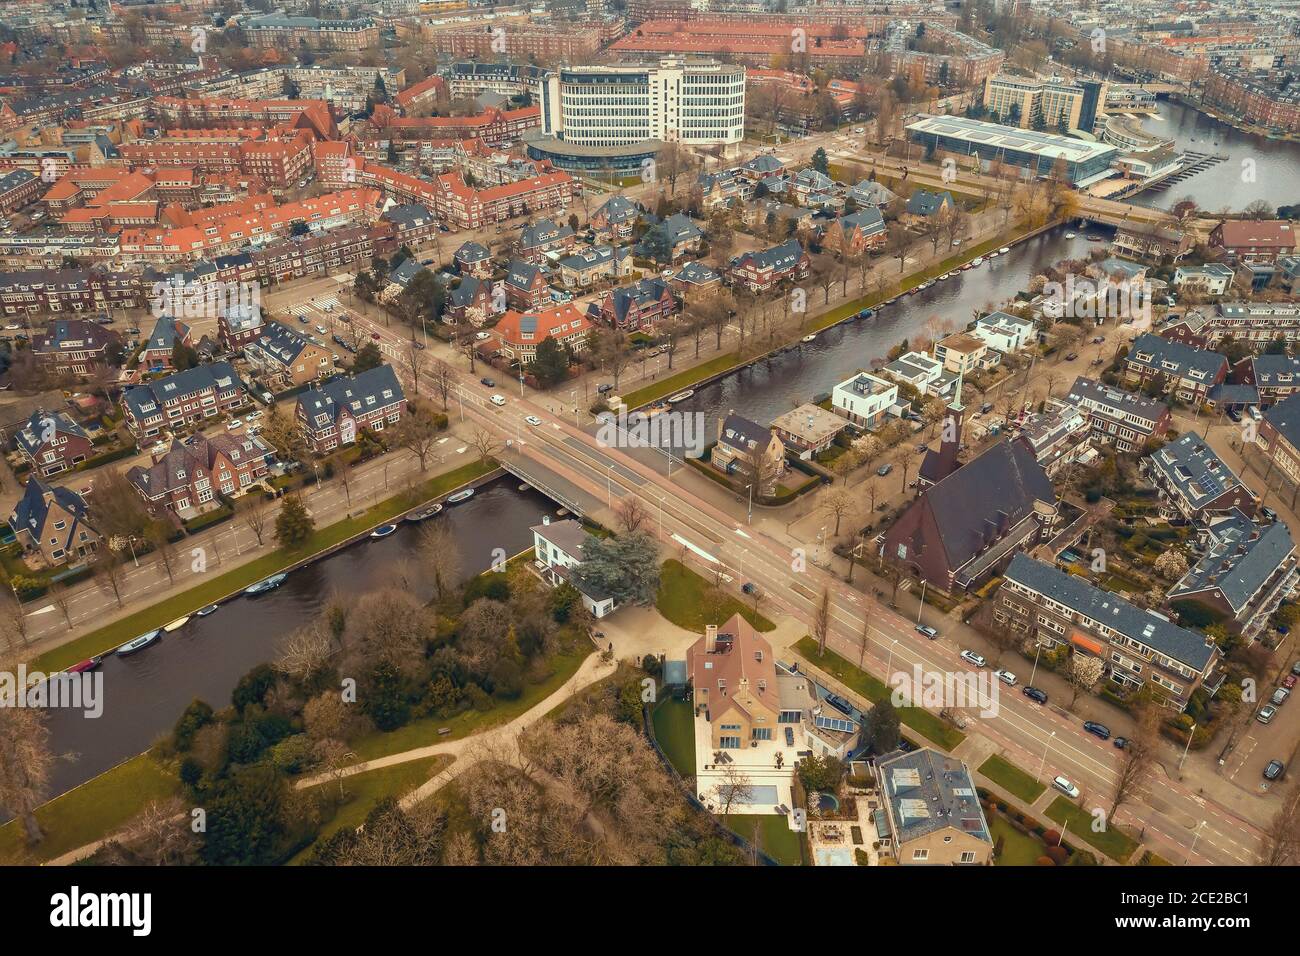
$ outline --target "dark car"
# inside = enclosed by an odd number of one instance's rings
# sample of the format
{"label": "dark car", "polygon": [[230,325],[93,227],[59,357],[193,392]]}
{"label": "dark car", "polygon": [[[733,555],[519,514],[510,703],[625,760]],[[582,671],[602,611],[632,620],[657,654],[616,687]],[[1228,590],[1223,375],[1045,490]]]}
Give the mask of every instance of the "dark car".
{"label": "dark car", "polygon": [[1277,513],[1271,507],[1261,507],[1259,510],[1262,517],[1268,521],[1275,523],[1278,519]]}
{"label": "dark car", "polygon": [[1070,352],[1064,357],[1068,361],[1072,361],[1078,358],[1078,354],[1075,352]]}
{"label": "dark car", "polygon": [[1241,423],[1241,414],[1238,410],[1229,408],[1226,413],[1229,419],[1237,423]]}
{"label": "dark car", "polygon": [[1109,728],[1102,724],[1094,721],[1085,721],[1083,725],[1084,730],[1089,733],[1094,735],[1103,740],[1109,740],[1111,735]]}
{"label": "dark car", "polygon": [[1118,749],[1126,749],[1128,744],[1128,738],[1121,736],[1116,736],[1113,741],[1113,745]]}
{"label": "dark car", "polygon": [[487,387],[491,388],[495,387],[495,382],[492,378],[485,377],[481,378],[480,382]]}
{"label": "dark car", "polygon": [[883,477],[889,474],[892,470],[892,464],[887,463],[880,466],[877,470],[877,475]]}
{"label": "dark car", "polygon": [[923,443],[917,445],[915,449],[918,454],[925,454],[928,450],[928,446]]}
{"label": "dark car", "polygon": [[1025,696],[1038,703],[1045,705],[1048,701],[1048,695],[1042,690],[1033,686],[1026,686],[1021,690]]}
{"label": "dark car", "polygon": [[1285,765],[1279,760],[1275,759],[1270,761],[1263,772],[1264,778],[1271,781],[1279,778],[1285,769]]}
{"label": "dark car", "polygon": [[1293,664],[1291,668],[1291,673],[1295,675],[1300,676],[1300,660],[1296,660]]}
{"label": "dark car", "polygon": [[596,391],[600,394],[604,394],[613,390],[614,387],[612,383],[603,383],[598,385]]}
{"label": "dark car", "polygon": [[994,407],[993,403],[989,402],[984,402],[980,407],[980,411],[982,414],[990,412]]}
{"label": "dark car", "polygon": [[847,715],[851,715],[852,708],[848,701],[843,698],[833,694],[828,694],[825,698],[825,702]]}

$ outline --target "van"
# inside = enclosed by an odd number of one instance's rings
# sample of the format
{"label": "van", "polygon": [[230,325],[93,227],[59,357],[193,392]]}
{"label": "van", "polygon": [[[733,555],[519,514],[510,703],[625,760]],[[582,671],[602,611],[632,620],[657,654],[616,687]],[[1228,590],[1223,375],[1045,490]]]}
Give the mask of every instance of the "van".
{"label": "van", "polygon": [[1254,421],[1258,422],[1262,420],[1262,415],[1258,407],[1254,405],[1248,407],[1248,412]]}

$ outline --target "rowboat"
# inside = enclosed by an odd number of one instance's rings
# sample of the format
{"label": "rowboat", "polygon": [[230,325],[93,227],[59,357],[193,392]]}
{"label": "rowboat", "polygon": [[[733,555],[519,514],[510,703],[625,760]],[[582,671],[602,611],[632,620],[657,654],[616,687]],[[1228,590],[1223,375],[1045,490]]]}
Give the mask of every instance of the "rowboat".
{"label": "rowboat", "polygon": [[473,496],[474,492],[473,488],[468,488],[449,496],[446,500],[449,503],[459,503],[467,500]]}
{"label": "rowboat", "polygon": [[813,342],[816,338],[816,333],[812,333],[802,337],[801,341],[805,343]]}
{"label": "rowboat", "polygon": [[397,524],[385,524],[376,528],[371,532],[370,537],[376,539],[384,538],[394,533],[397,529]]}
{"label": "rowboat", "polygon": [[163,626],[163,631],[169,633],[176,631],[185,625],[189,619],[188,615],[177,619]]}
{"label": "rowboat", "polygon": [[162,629],[154,629],[122,645],[116,650],[116,654],[120,656],[128,655],[136,652],[148,646],[157,640],[162,635]]}
{"label": "rowboat", "polygon": [[403,517],[403,520],[410,523],[417,523],[435,515],[441,512],[443,506],[439,503],[434,503],[406,513]]}
{"label": "rowboat", "polygon": [[676,404],[687,400],[694,396],[696,390],[692,389],[687,389],[670,396],[667,400],[670,404]]}
{"label": "rowboat", "polygon": [[286,574],[280,573],[267,578],[252,585],[245,589],[244,594],[251,596],[256,596],[267,592],[280,586],[286,578]]}

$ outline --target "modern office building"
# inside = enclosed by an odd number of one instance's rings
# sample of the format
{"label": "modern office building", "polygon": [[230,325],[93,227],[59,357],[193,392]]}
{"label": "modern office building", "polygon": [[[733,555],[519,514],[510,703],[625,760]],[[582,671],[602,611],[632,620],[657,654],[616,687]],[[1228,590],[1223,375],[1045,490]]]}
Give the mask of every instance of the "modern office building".
{"label": "modern office building", "polygon": [[609,65],[562,69],[547,76],[541,85],[542,134],[549,138],[559,139],[572,146],[606,148],[631,147],[650,140],[677,141],[689,146],[738,145],[744,136],[745,68],[716,61],[666,58],[656,64]]}
{"label": "modern office building", "polygon": [[986,161],[997,161],[1030,169],[1034,175],[1048,176],[1059,158],[1064,160],[1067,179],[1076,186],[1086,185],[1110,175],[1112,163],[1119,153],[1115,146],[1072,138],[1053,133],[1022,129],[957,116],[924,116],[906,127],[911,140],[927,148],[977,156]]}
{"label": "modern office building", "polygon": [[988,112],[1002,122],[1017,125],[1022,128],[1066,132],[1073,130],[1091,131],[1095,123],[1101,94],[1101,83],[1094,81],[1070,82],[1058,79],[1039,80],[997,73],[986,80],[983,103]]}

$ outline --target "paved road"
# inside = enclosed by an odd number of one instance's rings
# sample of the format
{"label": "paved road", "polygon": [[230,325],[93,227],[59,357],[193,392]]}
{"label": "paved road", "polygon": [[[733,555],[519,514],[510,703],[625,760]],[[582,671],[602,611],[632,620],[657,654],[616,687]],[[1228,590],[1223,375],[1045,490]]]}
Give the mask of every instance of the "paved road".
{"label": "paved road", "polygon": [[[550,419],[532,430],[521,421],[529,414],[549,419],[538,395],[508,396],[505,407],[494,407],[467,374],[459,372],[458,400],[472,420],[512,440],[502,457],[525,466],[540,465],[559,474],[583,497],[587,512],[599,512],[628,494],[638,495],[650,508],[657,533],[668,546],[707,568],[720,563],[733,582],[754,581],[769,595],[767,605],[810,622],[824,587],[831,593],[831,631],[827,645],[852,661],[864,657],[867,668],[880,676],[917,668],[937,678],[963,669],[955,646],[926,640],[914,631],[912,623],[811,564],[796,573],[791,547],[709,503],[619,449],[601,447],[594,438],[565,421]],[[1084,733],[1077,723],[1013,693],[1000,698],[995,716],[977,718],[973,732],[988,736],[1019,765],[1046,778],[1063,772],[1085,790],[1084,804],[1109,806],[1117,760],[1114,748]],[[1149,783],[1144,801],[1120,809],[1119,822],[1145,828],[1145,841],[1175,860],[1242,864],[1254,861],[1260,830],[1180,783],[1167,780]],[[380,332],[388,347],[398,347],[391,332]],[[864,627],[870,639],[863,647]]]}

